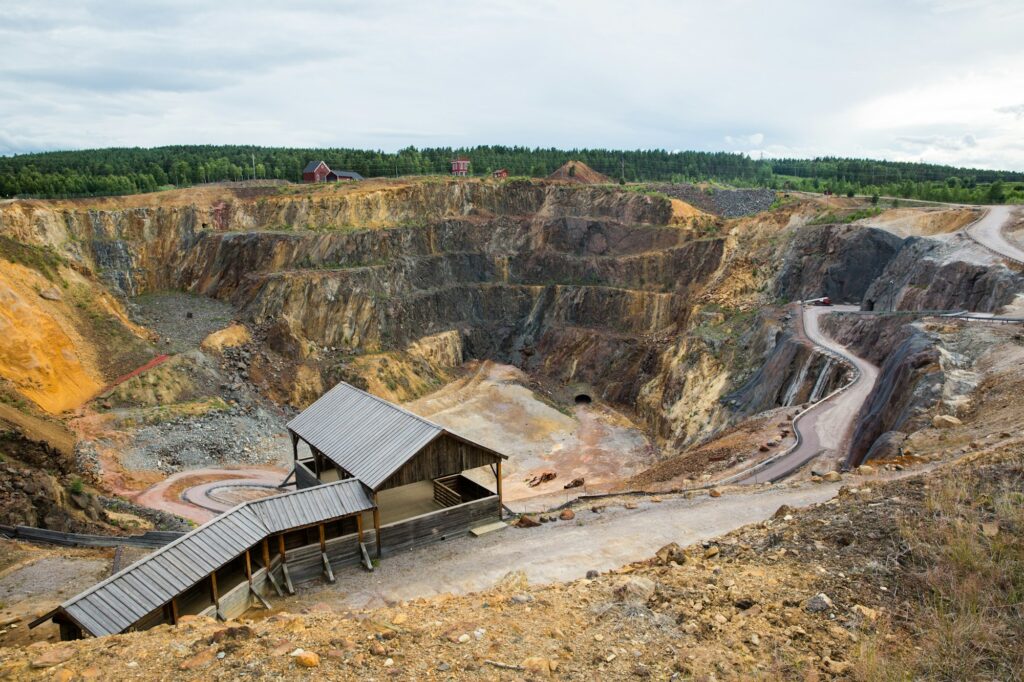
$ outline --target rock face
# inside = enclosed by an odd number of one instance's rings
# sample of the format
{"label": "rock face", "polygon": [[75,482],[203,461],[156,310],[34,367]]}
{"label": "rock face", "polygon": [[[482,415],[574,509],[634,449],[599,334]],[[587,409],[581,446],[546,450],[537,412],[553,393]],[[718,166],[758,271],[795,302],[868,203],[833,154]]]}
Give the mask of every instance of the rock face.
{"label": "rock face", "polygon": [[864,295],[864,308],[868,310],[900,309],[905,310],[966,310],[982,312],[995,312],[1012,301],[1017,294],[1024,291],[1024,277],[1002,265],[992,266],[955,259],[952,253],[956,245],[928,239],[908,238],[897,255],[889,262],[884,271]]}
{"label": "rock face", "polygon": [[807,226],[798,232],[785,256],[784,264],[776,283],[776,292],[778,296],[794,300],[828,296],[835,302],[859,303],[874,282],[900,250],[903,240],[883,230],[842,225]]}
{"label": "rock face", "polygon": [[[856,466],[863,462],[874,445],[886,432],[910,432],[926,424],[929,411],[940,397],[945,377],[936,338],[922,329],[897,318],[860,317],[846,320],[826,320],[825,327],[835,338],[850,345],[859,354],[878,364],[880,368],[878,381],[861,410],[856,420],[847,462],[848,466]],[[880,442],[876,454],[886,451],[890,446]]]}

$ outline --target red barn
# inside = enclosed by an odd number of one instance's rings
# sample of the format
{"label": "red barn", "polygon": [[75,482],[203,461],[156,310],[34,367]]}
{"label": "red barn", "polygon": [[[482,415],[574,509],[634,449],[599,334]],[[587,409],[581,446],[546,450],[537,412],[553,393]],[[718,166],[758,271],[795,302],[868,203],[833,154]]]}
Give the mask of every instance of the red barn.
{"label": "red barn", "polygon": [[304,169],[302,175],[303,182],[310,183],[315,183],[324,182],[330,172],[329,168],[323,160],[310,162]]}
{"label": "red barn", "polygon": [[464,157],[460,157],[451,161],[451,174],[455,176],[467,176],[469,172],[469,168],[470,162],[468,158]]}
{"label": "red barn", "polygon": [[507,169],[502,168],[492,172],[492,177],[498,179],[508,178],[509,174]]}

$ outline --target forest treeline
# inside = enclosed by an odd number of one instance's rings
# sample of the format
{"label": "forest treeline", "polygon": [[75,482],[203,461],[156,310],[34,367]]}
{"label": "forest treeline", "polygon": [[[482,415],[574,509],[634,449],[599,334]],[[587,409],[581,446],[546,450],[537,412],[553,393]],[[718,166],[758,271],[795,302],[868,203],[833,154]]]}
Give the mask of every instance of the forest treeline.
{"label": "forest treeline", "polygon": [[352,149],[312,149],[241,146],[190,145],[149,148],[120,148],[51,152],[0,157],[0,196],[63,197],[128,194],[210,182],[261,179],[300,180],[303,167],[311,160],[324,160],[332,168],[357,171],[366,177],[447,174],[450,160],[458,155],[470,158],[472,175],[486,175],[503,167],[513,176],[544,177],[569,160],[575,158],[618,181],[716,182],[740,186],[889,196],[970,203],[1024,202],[1024,173],[962,168],[932,164],[837,158],[759,160],[737,153],[651,150],[571,149],[483,146],[462,149],[409,147],[393,153]]}

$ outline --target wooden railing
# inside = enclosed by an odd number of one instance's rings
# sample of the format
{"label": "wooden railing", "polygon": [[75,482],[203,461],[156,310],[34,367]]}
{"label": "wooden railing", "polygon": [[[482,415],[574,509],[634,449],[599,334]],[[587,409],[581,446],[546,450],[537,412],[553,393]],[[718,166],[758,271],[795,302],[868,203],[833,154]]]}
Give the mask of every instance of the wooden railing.
{"label": "wooden railing", "polygon": [[433,497],[435,502],[443,507],[450,507],[460,505],[463,501],[461,495],[457,490],[459,475],[455,475],[433,480]]}

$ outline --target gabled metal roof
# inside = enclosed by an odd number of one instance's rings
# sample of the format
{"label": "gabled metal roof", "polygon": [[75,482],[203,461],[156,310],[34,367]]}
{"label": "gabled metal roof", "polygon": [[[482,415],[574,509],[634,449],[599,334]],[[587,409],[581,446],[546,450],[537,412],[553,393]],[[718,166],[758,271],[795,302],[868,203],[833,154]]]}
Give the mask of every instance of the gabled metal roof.
{"label": "gabled metal roof", "polygon": [[314,171],[322,164],[326,167],[326,163],[321,160],[317,161],[312,161],[304,168],[303,173],[310,173]]}
{"label": "gabled metal roof", "polygon": [[505,456],[448,430],[443,427],[387,401],[342,382],[334,387],[287,424],[289,429],[369,488],[375,490],[403,465],[434,439],[445,433],[476,446],[501,458]]}
{"label": "gabled metal roof", "polygon": [[240,504],[65,602],[53,612],[37,620],[34,625],[62,610],[94,636],[120,633],[232,560],[263,539],[278,532],[319,523],[372,509],[374,505],[359,481],[348,479]]}
{"label": "gabled metal roof", "polygon": [[331,170],[329,174],[333,174],[337,177],[342,178],[346,178],[356,180],[362,180],[365,178],[359,173],[354,171],[336,170]]}

